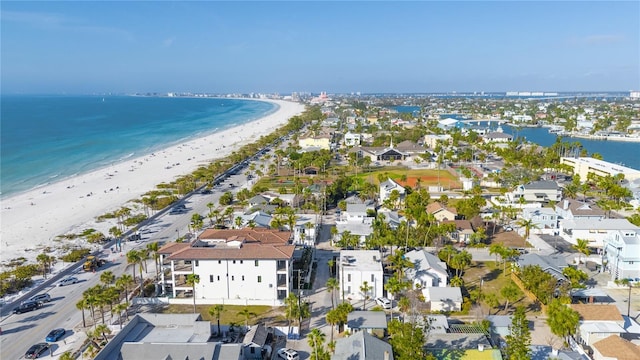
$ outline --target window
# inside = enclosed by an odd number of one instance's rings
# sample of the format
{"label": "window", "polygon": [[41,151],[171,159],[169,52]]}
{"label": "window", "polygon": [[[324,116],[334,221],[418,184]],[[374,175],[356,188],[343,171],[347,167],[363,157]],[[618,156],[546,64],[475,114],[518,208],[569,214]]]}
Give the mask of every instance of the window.
{"label": "window", "polygon": [[221,260],[218,260],[218,264],[221,264]]}
{"label": "window", "polygon": [[243,264],[243,260],[240,260],[240,264]]}
{"label": "window", "polygon": [[257,282],[260,283],[262,282],[262,277],[261,276],[257,276]]}
{"label": "window", "polygon": [[245,279],[244,275],[242,275],[241,280],[244,281]]}
{"label": "window", "polygon": [[214,275],[210,275],[210,282],[213,283],[214,281]]}
{"label": "window", "polygon": [[220,281],[220,276],[217,276],[217,281]]}
{"label": "window", "polygon": [[234,281],[234,277],[232,274],[231,279],[233,281]]}
{"label": "window", "polygon": [[195,262],[195,266],[198,267],[199,266],[199,262],[197,259]]}
{"label": "window", "polygon": [[375,282],[375,275],[373,274],[371,274],[371,281],[372,283]]}
{"label": "window", "polygon": [[236,264],[236,260],[233,260],[233,264]]}
{"label": "window", "polygon": [[347,274],[347,281],[350,282],[351,282],[351,274]]}
{"label": "window", "polygon": [[259,265],[259,260],[255,260],[255,266],[258,267]]}

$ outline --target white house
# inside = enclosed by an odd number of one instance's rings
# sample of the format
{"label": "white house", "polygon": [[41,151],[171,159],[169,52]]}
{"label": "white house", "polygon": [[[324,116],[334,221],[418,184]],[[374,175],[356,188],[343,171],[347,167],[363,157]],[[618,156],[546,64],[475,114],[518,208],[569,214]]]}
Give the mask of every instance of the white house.
{"label": "white house", "polygon": [[525,201],[530,202],[546,203],[550,201],[557,202],[561,200],[562,193],[561,189],[555,181],[546,181],[536,181],[526,184],[517,186],[515,190],[512,192],[513,200],[511,201],[516,201],[520,198],[524,198]]}
{"label": "white house", "polygon": [[431,311],[443,311],[447,312],[454,311],[460,311],[462,306],[463,299],[460,287],[426,287],[422,291],[425,301],[430,303]]}
{"label": "white house", "polygon": [[613,279],[636,278],[640,278],[640,231],[634,230],[618,230],[610,233],[604,240],[604,256],[606,263],[605,267],[612,275]]}
{"label": "white house", "polygon": [[[340,253],[340,276],[340,288],[344,299],[353,300],[362,300],[367,296],[371,299],[383,296],[384,284],[381,252],[375,250],[342,250]],[[366,293],[361,290],[362,286],[366,282],[369,289]]]}
{"label": "white house", "polygon": [[522,218],[526,220],[531,220],[538,228],[543,229],[556,229],[558,225],[558,217],[556,213],[553,209],[549,208],[524,208],[522,211]]}
{"label": "white house", "polygon": [[[259,228],[247,229],[206,229],[193,243],[171,243],[164,246],[158,251],[162,265],[161,282],[164,292],[172,294],[169,303],[190,303],[194,295],[197,303],[204,304],[221,304],[262,305],[279,306],[283,304],[291,289],[293,254],[295,246],[288,244],[291,232]],[[195,295],[192,287],[186,281],[189,274],[196,274],[200,281],[195,286]]]}
{"label": "white house", "polygon": [[446,134],[442,135],[434,134],[428,134],[424,136],[424,145],[430,147],[428,148],[434,149],[437,147],[438,143],[439,142],[444,144],[448,144],[451,140],[452,139],[451,135]]}
{"label": "white house", "polygon": [[640,228],[632,224],[627,219],[600,219],[596,220],[590,219],[574,219],[572,220],[560,220],[560,225],[561,233],[564,239],[573,244],[577,244],[577,239],[584,239],[589,241],[589,247],[602,249],[604,245],[604,239],[617,231],[631,231],[640,232]]}
{"label": "white house", "polygon": [[446,287],[448,282],[448,276],[446,264],[443,262],[436,256],[424,250],[415,250],[404,254],[405,258],[413,263],[413,268],[406,269],[406,277],[414,284],[416,288],[435,287]]}
{"label": "white house", "polygon": [[353,146],[360,145],[360,144],[362,140],[362,135],[358,133],[347,132],[344,136],[344,145],[349,147]]}
{"label": "white house", "polygon": [[379,203],[382,204],[385,200],[389,199],[389,198],[393,191],[397,191],[399,195],[399,199],[403,199],[405,195],[405,188],[390,178],[380,184],[379,189]]}
{"label": "white house", "polygon": [[592,345],[596,342],[606,338],[612,335],[618,336],[626,332],[624,328],[624,320],[619,310],[615,304],[570,304],[569,306],[578,313],[580,317],[578,333],[576,337],[577,341],[588,346]]}
{"label": "white house", "polygon": [[556,204],[555,211],[561,219],[569,220],[576,219],[584,219],[599,220],[605,218],[605,212],[596,205],[578,201],[579,200],[567,198]]}
{"label": "white house", "polygon": [[[293,236],[292,243],[294,244],[308,246],[314,246],[317,237],[318,231],[317,217],[315,215],[305,214],[296,214],[296,223],[293,230]],[[285,226],[288,228],[288,225]]]}

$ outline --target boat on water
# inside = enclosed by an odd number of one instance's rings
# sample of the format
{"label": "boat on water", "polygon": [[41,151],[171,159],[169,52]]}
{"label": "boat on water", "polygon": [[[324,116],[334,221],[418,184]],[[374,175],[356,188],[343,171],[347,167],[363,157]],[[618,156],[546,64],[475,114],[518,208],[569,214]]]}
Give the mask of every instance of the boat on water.
{"label": "boat on water", "polygon": [[550,134],[554,134],[561,135],[566,134],[564,127],[560,126],[551,126],[548,131]]}

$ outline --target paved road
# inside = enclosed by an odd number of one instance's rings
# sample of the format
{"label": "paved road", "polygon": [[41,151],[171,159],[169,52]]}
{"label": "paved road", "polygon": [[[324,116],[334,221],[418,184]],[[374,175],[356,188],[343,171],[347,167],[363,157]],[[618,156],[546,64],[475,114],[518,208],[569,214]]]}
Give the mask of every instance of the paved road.
{"label": "paved road", "polygon": [[[82,294],[86,289],[99,283],[99,278],[102,271],[110,269],[117,277],[126,272],[131,273],[126,262],[125,254],[130,250],[144,248],[147,243],[158,241],[162,244],[173,241],[178,237],[187,234],[192,215],[195,211],[205,216],[209,211],[206,203],[213,202],[217,207],[220,196],[227,191],[236,192],[249,185],[243,172],[228,178],[223,184],[215,188],[212,194],[194,194],[181,201],[189,211],[180,215],[171,215],[167,212],[158,217],[141,227],[140,231],[142,240],[134,242],[123,242],[123,253],[112,253],[107,249],[98,256],[109,259],[108,264],[95,273],[85,272],[81,269],[76,270],[71,274],[81,279],[79,283],[60,288],[52,285],[41,288],[29,295],[46,292],[50,294],[53,300],[38,310],[22,314],[6,314],[13,306],[4,306],[3,317],[0,322],[3,334],[0,338],[0,359],[20,359],[32,344],[44,341],[47,334],[54,328],[63,327],[71,332],[66,338],[74,337],[74,331],[82,331],[82,313],[76,309],[75,304],[82,298]],[[53,346],[54,354],[59,355],[70,347],[62,343]],[[155,275],[155,268],[151,260],[147,267],[148,273],[144,274],[148,278]],[[233,188],[229,187],[230,182],[238,186]],[[87,310],[84,316],[90,316]]]}

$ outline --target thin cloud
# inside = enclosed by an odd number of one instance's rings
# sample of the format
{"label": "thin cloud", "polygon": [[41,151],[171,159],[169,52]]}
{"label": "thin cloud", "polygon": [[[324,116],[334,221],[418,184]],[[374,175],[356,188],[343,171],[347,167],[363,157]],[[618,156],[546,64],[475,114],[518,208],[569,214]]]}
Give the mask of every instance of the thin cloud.
{"label": "thin cloud", "polygon": [[45,29],[50,31],[55,30],[59,30],[79,32],[88,32],[106,34],[113,34],[124,38],[128,41],[132,41],[133,37],[130,32],[119,28],[105,26],[87,25],[85,21],[68,17],[60,14],[54,13],[26,12],[14,11],[1,11],[0,16],[1,22],[14,22],[37,28]]}
{"label": "thin cloud", "polygon": [[596,45],[605,45],[617,43],[624,41],[625,37],[621,35],[609,34],[595,34],[581,37],[572,37],[567,40],[568,44],[576,46],[582,46],[587,45],[591,46]]}
{"label": "thin cloud", "polygon": [[176,37],[174,36],[167,38],[163,41],[163,46],[166,47],[171,47],[175,41],[176,39]]}
{"label": "thin cloud", "polygon": [[584,42],[591,45],[602,44],[608,44],[620,42],[624,39],[624,37],[619,35],[612,35],[602,34],[600,35],[594,35],[588,36],[584,38]]}

